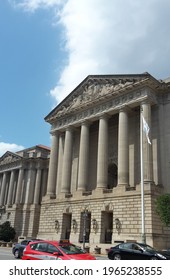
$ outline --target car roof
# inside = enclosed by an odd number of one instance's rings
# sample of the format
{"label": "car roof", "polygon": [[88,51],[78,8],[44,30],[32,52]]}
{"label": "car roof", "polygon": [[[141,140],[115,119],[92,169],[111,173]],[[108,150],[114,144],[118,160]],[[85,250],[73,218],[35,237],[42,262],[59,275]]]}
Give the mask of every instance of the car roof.
{"label": "car roof", "polygon": [[57,245],[58,246],[64,244],[71,244],[69,240],[58,240],[60,241],[52,240],[38,240],[40,241],[37,240],[30,243],[32,244],[41,243],[45,242],[56,246]]}
{"label": "car roof", "polygon": [[34,239],[28,238],[28,239],[24,239],[20,241],[20,243],[24,241],[33,241],[31,242],[35,241],[39,241],[43,239],[39,239],[33,238]]}

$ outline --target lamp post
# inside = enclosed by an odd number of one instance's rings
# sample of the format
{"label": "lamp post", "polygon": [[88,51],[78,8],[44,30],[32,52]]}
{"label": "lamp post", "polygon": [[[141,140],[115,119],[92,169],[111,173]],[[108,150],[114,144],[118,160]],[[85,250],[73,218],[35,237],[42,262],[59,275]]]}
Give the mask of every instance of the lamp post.
{"label": "lamp post", "polygon": [[88,211],[86,208],[83,213],[83,249],[85,249],[86,235],[86,222],[88,215]]}

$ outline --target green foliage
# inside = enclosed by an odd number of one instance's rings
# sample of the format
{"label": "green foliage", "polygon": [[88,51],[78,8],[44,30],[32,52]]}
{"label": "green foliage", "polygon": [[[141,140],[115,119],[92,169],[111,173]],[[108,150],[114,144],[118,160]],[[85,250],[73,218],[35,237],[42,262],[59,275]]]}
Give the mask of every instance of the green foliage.
{"label": "green foliage", "polygon": [[0,240],[2,240],[6,242],[12,241],[14,238],[16,234],[15,229],[12,227],[11,226],[9,221],[4,222],[1,226],[0,224]]}
{"label": "green foliage", "polygon": [[170,194],[165,194],[161,195],[157,198],[156,203],[156,210],[158,214],[159,215],[161,220],[165,226],[169,226],[170,224]]}

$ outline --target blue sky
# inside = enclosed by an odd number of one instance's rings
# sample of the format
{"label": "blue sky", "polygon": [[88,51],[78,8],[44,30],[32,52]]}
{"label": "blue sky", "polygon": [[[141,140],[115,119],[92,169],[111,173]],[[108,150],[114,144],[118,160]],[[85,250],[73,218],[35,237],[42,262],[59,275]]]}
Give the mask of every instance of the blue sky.
{"label": "blue sky", "polygon": [[50,125],[44,121],[44,117],[89,74],[111,74],[142,73],[146,71],[158,79],[163,79],[170,76],[169,64],[170,60],[170,19],[169,15],[170,1],[164,0],[79,0],[0,0],[0,102],[1,106],[0,113],[0,156],[8,150],[13,152],[39,144],[50,146]]}

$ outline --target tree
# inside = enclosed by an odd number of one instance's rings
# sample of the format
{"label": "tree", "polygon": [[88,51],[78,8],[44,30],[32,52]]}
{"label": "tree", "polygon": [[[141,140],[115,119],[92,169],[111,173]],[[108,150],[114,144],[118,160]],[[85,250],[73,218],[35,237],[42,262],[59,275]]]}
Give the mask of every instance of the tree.
{"label": "tree", "polygon": [[156,210],[161,220],[165,226],[169,226],[170,224],[170,194],[165,194],[161,195],[157,198],[156,203]]}
{"label": "tree", "polygon": [[14,239],[16,234],[15,229],[12,227],[11,226],[9,221],[4,222],[1,226],[0,224],[0,240],[2,240],[6,242],[8,242]]}

